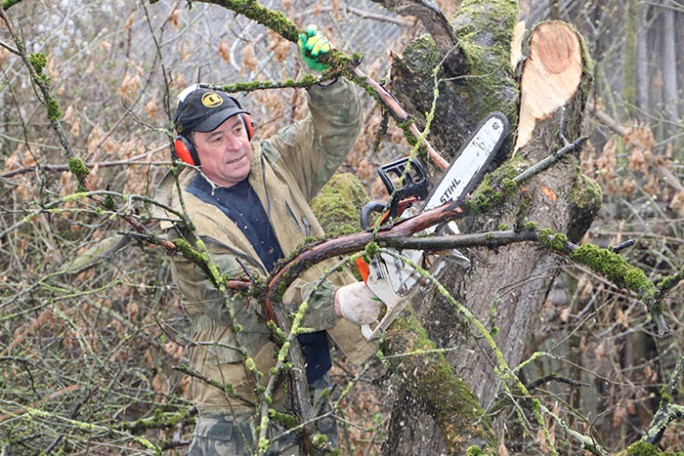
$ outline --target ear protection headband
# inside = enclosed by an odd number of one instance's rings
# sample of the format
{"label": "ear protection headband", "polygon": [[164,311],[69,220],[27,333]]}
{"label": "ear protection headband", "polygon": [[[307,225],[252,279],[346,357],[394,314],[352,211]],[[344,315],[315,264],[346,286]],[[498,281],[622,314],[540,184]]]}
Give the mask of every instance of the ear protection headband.
{"label": "ear protection headband", "polygon": [[[180,160],[192,166],[200,166],[200,161],[199,156],[195,147],[190,138],[186,136],[180,135],[174,139],[174,145],[176,154]],[[239,115],[247,134],[248,139],[250,142],[254,134],[253,129],[253,125],[248,114],[244,113],[239,113]],[[229,97],[237,106],[241,109],[241,106],[235,98]]]}

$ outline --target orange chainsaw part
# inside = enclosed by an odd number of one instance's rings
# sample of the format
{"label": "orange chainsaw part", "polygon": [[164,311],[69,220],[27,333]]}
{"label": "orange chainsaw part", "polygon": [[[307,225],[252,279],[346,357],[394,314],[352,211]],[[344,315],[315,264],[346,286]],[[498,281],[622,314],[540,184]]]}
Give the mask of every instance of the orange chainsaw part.
{"label": "orange chainsaw part", "polygon": [[363,257],[357,257],[356,262],[357,268],[364,282],[365,283],[366,283],[370,273],[369,264],[364,261]]}

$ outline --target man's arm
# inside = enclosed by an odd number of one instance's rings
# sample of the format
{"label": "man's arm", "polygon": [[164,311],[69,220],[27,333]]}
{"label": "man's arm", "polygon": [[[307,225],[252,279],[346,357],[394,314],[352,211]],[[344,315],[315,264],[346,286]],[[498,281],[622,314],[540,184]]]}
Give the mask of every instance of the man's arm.
{"label": "man's arm", "polygon": [[[308,105],[310,113],[304,120],[283,129],[263,145],[264,154],[274,167],[283,165],[293,176],[293,185],[298,185],[308,200],[312,199],[328,181],[337,170],[352,148],[361,128],[362,113],[358,95],[353,84],[345,79],[341,78],[333,82],[327,81],[307,89]],[[319,58],[331,50],[330,42],[313,26],[309,26],[299,39],[300,54],[307,68],[313,72],[319,72],[328,68],[327,64],[319,62]]]}
{"label": "man's arm", "polygon": [[304,119],[281,130],[262,144],[264,153],[274,167],[283,166],[290,172],[294,180],[293,185],[298,185],[309,201],[314,197],[337,170],[353,147],[361,128],[362,114],[359,99],[352,83],[342,78],[327,87],[314,86],[308,89],[308,103],[310,114]]}

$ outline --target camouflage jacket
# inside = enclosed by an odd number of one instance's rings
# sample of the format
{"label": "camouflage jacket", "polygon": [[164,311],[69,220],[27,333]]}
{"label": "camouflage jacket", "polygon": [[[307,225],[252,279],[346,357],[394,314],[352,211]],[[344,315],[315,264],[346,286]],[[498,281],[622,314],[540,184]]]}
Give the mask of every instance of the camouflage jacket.
{"label": "camouflage jacket", "polygon": [[[362,116],[358,97],[350,82],[341,79],[328,87],[313,87],[308,90],[309,115],[305,119],[283,129],[264,142],[252,141],[253,161],[248,179],[268,215],[283,252],[287,256],[309,236],[319,237],[325,235],[308,204],[335,172],[350,150],[360,130]],[[190,366],[205,376],[224,384],[231,384],[235,394],[230,395],[197,379],[191,381],[191,396],[202,414],[250,413],[256,400],[255,387],[267,385],[269,369],[275,365],[275,346],[271,341],[260,303],[232,292],[219,292],[198,266],[181,255],[174,255],[172,265],[173,278],[183,295],[183,307],[192,325]],[[160,185],[158,195],[162,202],[183,214],[183,206],[195,230],[187,229],[173,214],[166,212],[162,228],[170,240],[182,238],[194,245],[201,240],[221,273],[235,279],[267,275],[267,271],[247,238],[237,226],[215,206],[202,201],[186,190],[197,174],[193,169],[180,173],[178,186],[175,177],[169,174]],[[309,308],[303,320],[303,326],[326,331],[352,362],[362,362],[372,353],[372,346],[363,339],[357,326],[335,316],[332,299],[337,287],[354,280],[351,274],[335,273],[309,301]],[[311,289],[324,273],[325,263],[311,268],[299,277],[284,294],[283,301],[289,312],[295,311]],[[246,357],[253,359],[263,378],[258,379],[244,367]],[[277,395],[276,402],[283,401]]]}

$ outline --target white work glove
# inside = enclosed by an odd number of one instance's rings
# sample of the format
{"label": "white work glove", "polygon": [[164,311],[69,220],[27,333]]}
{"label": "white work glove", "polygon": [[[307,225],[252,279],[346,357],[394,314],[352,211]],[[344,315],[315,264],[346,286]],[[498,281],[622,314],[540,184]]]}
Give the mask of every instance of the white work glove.
{"label": "white work glove", "polygon": [[356,282],[351,284],[340,287],[335,294],[335,303],[336,311],[339,309],[338,315],[358,325],[370,324],[376,322],[383,304],[367,286],[364,282]]}

